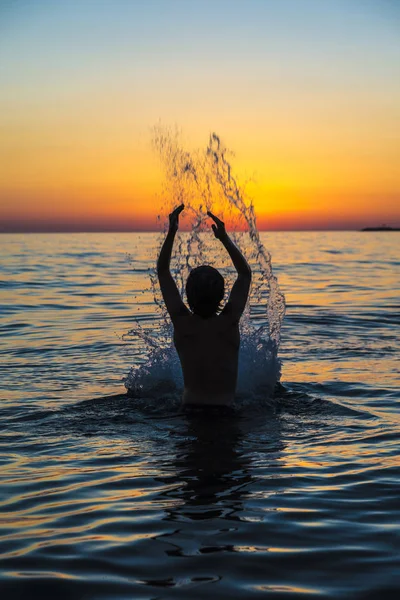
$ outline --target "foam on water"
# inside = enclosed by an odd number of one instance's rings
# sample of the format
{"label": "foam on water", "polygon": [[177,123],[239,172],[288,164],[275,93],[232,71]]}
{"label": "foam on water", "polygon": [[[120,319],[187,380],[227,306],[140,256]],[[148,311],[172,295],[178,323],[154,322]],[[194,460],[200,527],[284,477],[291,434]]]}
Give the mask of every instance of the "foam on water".
{"label": "foam on water", "polygon": [[[225,278],[227,296],[236,276],[228,255],[210,231],[210,221],[206,214],[209,209],[226,222],[228,231],[251,265],[253,273],[252,286],[249,302],[240,324],[241,336],[241,345],[239,358],[238,395],[244,401],[256,396],[269,397],[280,377],[280,363],[278,356],[281,328],[285,312],[285,300],[272,269],[271,256],[260,241],[253,204],[233,174],[229,158],[230,152],[225,148],[217,134],[211,134],[206,149],[189,152],[182,147],[179,135],[157,126],[154,132],[154,145],[161,158],[166,177],[163,192],[163,209],[159,219],[164,229],[159,241],[159,250],[163,242],[168,220],[167,215],[176,206],[184,202],[185,209],[181,216],[181,223],[188,232],[180,231],[176,238],[171,269],[183,297],[187,276],[191,269],[202,264],[211,265],[219,269]],[[125,338],[138,337],[143,345],[144,362],[133,366],[125,381],[126,388],[132,395],[149,397],[175,391],[179,393],[183,386],[182,375],[178,356],[172,342],[172,326],[161,296],[154,267],[150,274],[150,286],[160,315],[159,328],[151,331],[137,322]],[[265,309],[262,314],[252,315],[252,307],[265,305]],[[154,253],[154,265],[158,254]]]}

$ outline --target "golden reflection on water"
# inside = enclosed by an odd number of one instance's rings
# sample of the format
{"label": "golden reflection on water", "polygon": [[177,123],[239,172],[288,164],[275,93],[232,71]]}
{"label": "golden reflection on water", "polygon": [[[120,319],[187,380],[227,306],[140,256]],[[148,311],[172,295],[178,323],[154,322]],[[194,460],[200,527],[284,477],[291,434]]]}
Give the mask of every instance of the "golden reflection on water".
{"label": "golden reflection on water", "polygon": [[391,387],[399,376],[396,375],[397,371],[397,357],[385,357],[385,370],[382,369],[382,359],[375,358],[371,358],[361,355],[358,359],[347,356],[343,357],[343,368],[341,368],[341,359],[338,355],[333,361],[330,357],[329,360],[314,359],[310,357],[306,357],[302,360],[293,361],[283,364],[284,374],[288,380],[297,382],[326,384],[327,382],[354,383],[367,384],[373,386],[380,386],[387,385]]}
{"label": "golden reflection on water", "polygon": [[252,589],[263,592],[274,592],[283,594],[287,593],[310,594],[321,594],[321,590],[317,589],[307,588],[295,586],[285,585],[263,584],[265,585],[257,585],[251,586],[251,590]]}
{"label": "golden reflection on water", "polygon": [[[285,463],[284,467],[290,470],[302,468],[306,471],[302,473],[302,477],[314,477],[319,471],[323,472],[325,485],[327,480],[340,476],[338,469],[345,469],[346,475],[356,477],[363,475],[367,476],[369,471],[374,471],[378,468],[384,473],[385,468],[400,467],[400,456],[393,452],[397,444],[396,440],[391,443],[385,442],[386,451],[369,444],[367,440],[358,443],[354,441],[343,445],[328,440],[320,445],[311,445],[305,448],[304,445],[294,446],[285,450],[283,459]],[[305,452],[308,458],[304,458]]]}
{"label": "golden reflection on water", "polygon": [[243,553],[269,553],[267,552],[274,553],[300,553],[306,550],[303,548],[276,547],[270,546],[254,546],[234,545],[233,550]]}
{"label": "golden reflection on water", "polygon": [[34,578],[51,578],[69,580],[79,580],[85,577],[81,576],[59,571],[5,571],[4,574],[7,577],[12,577],[29,579]]}

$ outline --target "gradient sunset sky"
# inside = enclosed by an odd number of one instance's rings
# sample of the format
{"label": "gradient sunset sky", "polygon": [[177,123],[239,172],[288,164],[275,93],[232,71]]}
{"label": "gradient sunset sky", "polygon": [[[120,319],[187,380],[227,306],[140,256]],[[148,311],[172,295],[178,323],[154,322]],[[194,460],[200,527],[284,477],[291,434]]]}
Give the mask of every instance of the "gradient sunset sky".
{"label": "gradient sunset sky", "polygon": [[252,192],[260,229],[348,229],[383,223],[400,227],[400,3],[396,0],[23,0],[3,0],[0,5],[0,231],[123,230],[157,229],[162,172],[151,144],[152,127],[158,123],[181,128],[190,147],[206,146],[211,131],[216,131],[235,153],[233,164],[239,179],[253,179]]}

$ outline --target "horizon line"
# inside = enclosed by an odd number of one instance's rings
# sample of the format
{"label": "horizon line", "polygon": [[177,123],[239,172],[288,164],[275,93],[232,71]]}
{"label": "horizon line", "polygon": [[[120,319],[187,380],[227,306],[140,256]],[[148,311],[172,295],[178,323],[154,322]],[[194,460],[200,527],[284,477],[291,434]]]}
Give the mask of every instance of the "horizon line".
{"label": "horizon line", "polygon": [[[167,230],[153,229],[77,229],[42,229],[22,230],[14,229],[9,231],[0,229],[0,235],[39,234],[82,233],[157,233],[167,233]],[[297,229],[291,228],[274,229],[258,228],[258,232],[271,232],[269,233],[279,232],[346,232],[350,231],[355,232],[362,232],[366,229],[372,229],[368,226],[366,227],[358,228],[354,227],[336,228],[301,228]],[[248,230],[228,230],[227,233],[244,233]],[[400,227],[392,226],[385,231],[399,231]],[[191,230],[180,229],[180,233],[189,233]],[[207,233],[207,231],[203,231],[199,233]],[[380,229],[378,225],[376,229]]]}

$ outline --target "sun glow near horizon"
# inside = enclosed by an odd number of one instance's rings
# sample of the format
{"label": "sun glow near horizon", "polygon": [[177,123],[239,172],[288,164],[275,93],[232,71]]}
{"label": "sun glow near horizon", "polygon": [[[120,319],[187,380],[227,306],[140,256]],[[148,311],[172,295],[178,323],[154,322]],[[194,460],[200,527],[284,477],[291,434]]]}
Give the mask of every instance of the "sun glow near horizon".
{"label": "sun glow near horizon", "polygon": [[179,1],[160,2],[151,0],[145,7],[120,1],[115,4],[95,8],[91,2],[72,2],[67,6],[44,3],[34,7],[9,7],[0,42],[1,92],[0,107],[0,226],[2,231],[156,229],[162,198],[163,172],[151,145],[152,128],[157,122],[181,126],[191,148],[206,146],[209,133],[215,129],[235,155],[231,161],[238,177],[253,200],[260,229],[343,229],[384,224],[400,226],[400,132],[400,41],[396,34],[400,13],[371,0],[361,9],[356,1],[322,5],[314,0],[273,2],[252,0],[250,8],[242,2],[189,3],[185,12]]}

